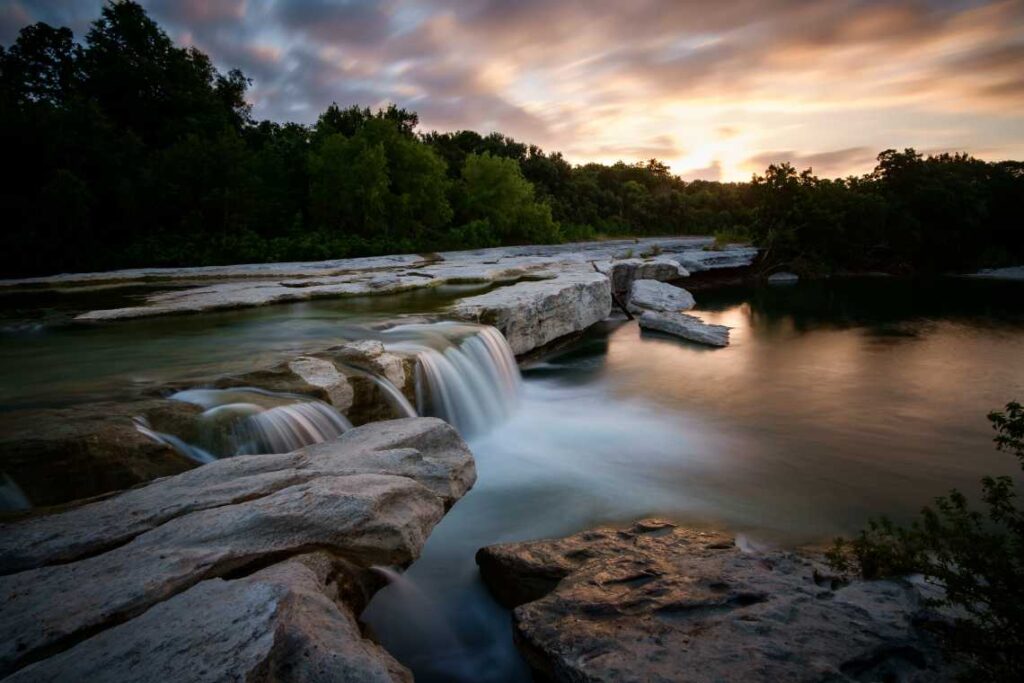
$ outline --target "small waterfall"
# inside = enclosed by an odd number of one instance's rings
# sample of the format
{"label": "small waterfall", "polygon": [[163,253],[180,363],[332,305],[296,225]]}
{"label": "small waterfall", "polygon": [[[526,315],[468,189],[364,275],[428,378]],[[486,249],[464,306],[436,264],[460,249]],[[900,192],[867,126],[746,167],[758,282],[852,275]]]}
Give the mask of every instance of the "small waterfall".
{"label": "small waterfall", "polygon": [[153,430],[144,417],[137,417],[133,419],[137,431],[156,442],[169,446],[180,454],[200,464],[205,464],[217,459],[204,449],[189,444],[174,435],[164,433]]}
{"label": "small waterfall", "polygon": [[332,406],[310,398],[246,387],[235,389],[195,389],[178,392],[169,398],[194,404],[204,409],[198,418],[199,443],[188,443],[174,435],[157,432],[142,418],[136,419],[136,428],[155,441],[166,444],[197,462],[204,463],[223,457],[245,454],[286,453],[308,445],[334,439],[352,427],[351,423]]}
{"label": "small waterfall", "polygon": [[32,508],[31,502],[15,481],[9,477],[6,473],[0,472],[0,511],[14,511],[27,510]]}
{"label": "small waterfall", "polygon": [[234,435],[237,446],[236,454],[287,453],[307,445],[323,442],[338,437],[353,425],[336,410],[325,403],[312,401],[274,407],[248,416],[239,421],[234,428]]}
{"label": "small waterfall", "polygon": [[398,326],[385,332],[385,345],[391,351],[416,354],[417,359],[417,409],[419,414],[440,417],[454,426],[465,436],[479,434],[508,417],[518,402],[521,380],[514,355],[503,336],[494,327],[448,322],[429,324],[417,324]]}
{"label": "small waterfall", "polygon": [[397,417],[405,418],[418,416],[417,411],[408,400],[394,384],[386,378],[371,374],[368,375],[381,391],[389,405],[392,409]]}

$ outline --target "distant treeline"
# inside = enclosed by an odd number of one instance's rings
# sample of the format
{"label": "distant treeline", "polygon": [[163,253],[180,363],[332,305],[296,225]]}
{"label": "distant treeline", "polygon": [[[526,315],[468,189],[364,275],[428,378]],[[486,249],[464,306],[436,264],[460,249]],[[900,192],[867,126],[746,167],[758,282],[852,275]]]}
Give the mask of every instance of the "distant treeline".
{"label": "distant treeline", "polygon": [[858,179],[824,180],[786,165],[772,167],[749,183],[683,182],[661,162],[571,165],[561,156],[498,134],[417,132],[417,114],[393,106],[379,110],[331,105],[312,126],[254,120],[244,98],[250,81],[238,70],[220,74],[202,51],[177,47],[137,3],[108,3],[81,43],[68,30],[40,23],[24,28],[13,46],[0,49],[0,135],[7,180],[0,187],[0,270],[7,276],[116,268],[316,259],[638,235],[717,234],[723,239],[752,239],[767,249],[764,267],[820,272],[844,269],[903,271],[968,268],[1014,262],[1024,255],[1021,203],[1024,196],[1024,163],[987,163],[965,156],[921,157],[912,151],[881,153],[876,171]]}

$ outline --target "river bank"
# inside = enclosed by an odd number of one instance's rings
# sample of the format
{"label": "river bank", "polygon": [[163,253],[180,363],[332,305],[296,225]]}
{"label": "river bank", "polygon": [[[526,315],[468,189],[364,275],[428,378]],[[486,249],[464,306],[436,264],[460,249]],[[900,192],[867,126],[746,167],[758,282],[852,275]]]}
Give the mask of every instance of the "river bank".
{"label": "river bank", "polygon": [[[1015,324],[996,303],[994,282],[973,282],[927,295],[935,305],[920,315],[922,293],[899,282],[871,281],[870,301],[885,301],[881,315],[854,297],[858,283],[800,283],[782,288],[702,290],[694,299],[658,297],[653,284],[633,304],[670,301],[668,314],[690,310],[710,324],[730,327],[730,347],[713,350],[641,330],[612,309],[611,293],[637,281],[683,278],[687,265],[662,253],[608,262],[579,262],[607,283],[607,307],[600,322],[571,333],[579,340],[555,352],[530,357],[521,385],[510,343],[496,351],[484,326],[440,321],[466,300],[484,296],[488,311],[545,310],[546,291],[524,286],[506,299],[501,290],[559,279],[532,280],[456,298],[439,311],[360,326],[366,339],[343,339],[264,366],[143,387],[140,398],[174,406],[184,419],[216,422],[228,415],[266,425],[296,424],[280,418],[308,402],[361,427],[341,426],[342,436],[392,425],[404,401],[421,415],[425,405],[459,428],[475,455],[479,480],[412,555],[421,557],[403,574],[361,566],[359,576],[389,574],[392,583],[375,595],[362,615],[389,653],[423,680],[523,680],[528,674],[514,654],[508,614],[488,599],[471,558],[479,548],[493,543],[567,535],[601,523],[623,523],[657,514],[698,526],[784,546],[854,527],[869,512],[915,508],[928,493],[995,469],[988,460],[962,461],[966,433],[976,438],[974,424],[964,422],[968,404],[987,405],[1008,382],[995,361],[1019,350]],[[308,582],[329,581],[328,602],[345,593],[330,562],[305,552],[260,575],[262,560],[221,577],[230,587],[307,594]],[[950,352],[995,363],[961,386],[957,399],[930,383],[928,370]],[[134,490],[143,491],[233,463],[237,466],[269,456],[238,454]],[[248,448],[252,434],[223,434],[210,448]],[[128,330],[143,320],[69,325],[74,330]],[[510,334],[529,346],[551,333],[539,324]],[[128,630],[105,629],[104,652],[114,652]],[[156,410],[147,417],[149,428],[160,433],[175,421]],[[168,616],[156,606],[142,608],[140,628]],[[140,434],[127,408],[116,417],[129,434]],[[28,555],[10,576],[41,570]],[[358,614],[365,602],[342,601],[341,613]],[[494,319],[506,325],[531,320],[531,313]],[[24,431],[50,432],[21,414]],[[331,632],[353,634],[335,615]],[[902,431],[933,450],[912,449]],[[894,405],[914,406],[915,416],[894,410]],[[888,448],[883,461],[864,455]],[[198,593],[180,609],[196,610]],[[94,660],[108,667],[119,658]],[[23,548],[38,543],[22,535]],[[952,429],[937,438],[940,423]],[[383,388],[385,379],[402,399]],[[45,642],[32,651],[50,652]],[[364,450],[350,457],[366,461]]]}

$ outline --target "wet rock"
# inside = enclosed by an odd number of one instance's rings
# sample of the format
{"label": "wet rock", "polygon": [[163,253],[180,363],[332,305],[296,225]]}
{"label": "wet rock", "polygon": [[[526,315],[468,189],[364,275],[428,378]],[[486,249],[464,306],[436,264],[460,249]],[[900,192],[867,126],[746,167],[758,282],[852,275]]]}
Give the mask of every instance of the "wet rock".
{"label": "wet rock", "polygon": [[[0,577],[0,677],[78,646],[115,668],[131,664],[126,659],[165,661],[171,654],[190,659],[189,629],[176,631],[178,640],[145,639],[132,646],[132,635],[157,626],[151,621],[117,632],[110,630],[127,620],[128,624],[164,604],[171,614],[188,614],[189,605],[204,605],[202,596],[178,609],[172,603],[213,580],[259,575],[261,569],[316,550],[356,567],[364,585],[370,565],[406,565],[418,556],[427,535],[449,505],[471,485],[475,475],[470,454],[454,429],[437,419],[417,418],[374,424],[348,432],[335,442],[321,444],[284,456],[238,456],[58,515],[11,524],[4,529],[2,558],[17,572]],[[273,628],[261,619],[285,597],[264,600],[265,609],[243,609],[237,621],[215,612],[227,606],[209,602],[197,616],[240,630],[230,637],[245,639],[247,633],[278,634],[289,625]],[[329,645],[334,634],[323,633],[318,645],[328,649],[315,656],[349,660],[356,655]],[[216,642],[197,652],[195,664],[206,662],[206,652],[218,652]],[[346,597],[350,617],[366,600]],[[72,660],[56,660],[58,672]],[[297,678],[287,680],[349,680]],[[302,666],[303,654],[293,665]]]}
{"label": "wet rock", "polygon": [[214,579],[205,581],[153,607],[130,622],[112,628],[64,652],[24,668],[5,680],[20,683],[52,681],[84,681],[117,683],[254,681],[259,680],[306,682],[370,682],[413,681],[410,673],[379,646],[363,638],[355,616],[361,601],[351,601],[352,587],[360,582],[359,570],[327,552],[300,556],[235,580]]}
{"label": "wet rock", "polygon": [[905,581],[843,582],[830,577],[816,555],[786,552],[744,553],[729,536],[680,528],[660,520],[646,520],[626,529],[596,529],[563,539],[497,545],[481,549],[476,557],[485,582],[499,600],[512,607],[516,643],[539,679],[555,681],[849,681],[890,680],[911,683],[952,680],[954,672],[943,661],[933,635],[921,625],[936,618],[925,606],[920,587]]}
{"label": "wet rock", "polygon": [[461,300],[450,309],[451,315],[458,319],[491,325],[503,333],[514,353],[520,355],[565,336],[579,332],[606,318],[611,311],[611,289],[609,279],[600,273],[579,268],[562,272],[557,278],[538,281],[522,282]]}
{"label": "wet rock", "polygon": [[1009,267],[989,269],[985,269],[969,275],[966,277],[1014,281],[1024,281],[1024,266]]}
{"label": "wet rock", "polygon": [[627,306],[632,313],[640,314],[645,310],[668,312],[681,312],[689,310],[694,307],[696,303],[692,294],[685,289],[654,280],[642,279],[633,282],[630,292]]}
{"label": "wet rock", "polygon": [[644,311],[638,321],[641,328],[653,330],[677,336],[687,340],[702,344],[719,347],[726,347],[729,343],[729,328],[725,326],[705,323],[698,317],[681,313],[671,313]]}
{"label": "wet rock", "polygon": [[264,497],[284,488],[325,476],[378,473],[407,477],[430,489],[448,507],[464,494],[476,480],[472,455],[452,426],[437,418],[415,418],[376,423],[348,431],[336,440],[310,446],[292,453],[233,457],[214,462],[173,477],[168,477],[102,500],[72,508],[59,514],[38,516],[0,525],[0,574],[9,574],[37,567],[70,562],[115,548],[169,521],[191,513]]}
{"label": "wet rock", "polygon": [[794,284],[799,280],[799,276],[790,272],[777,272],[767,277],[767,282],[772,285],[789,284]]}
{"label": "wet rock", "polygon": [[95,403],[59,409],[11,411],[0,415],[0,473],[6,473],[34,506],[51,506],[127,488],[158,477],[179,473],[194,467],[196,463],[165,444],[156,443],[136,430],[133,417],[144,417],[157,430],[189,433],[199,409],[173,401],[154,399],[123,403]]}

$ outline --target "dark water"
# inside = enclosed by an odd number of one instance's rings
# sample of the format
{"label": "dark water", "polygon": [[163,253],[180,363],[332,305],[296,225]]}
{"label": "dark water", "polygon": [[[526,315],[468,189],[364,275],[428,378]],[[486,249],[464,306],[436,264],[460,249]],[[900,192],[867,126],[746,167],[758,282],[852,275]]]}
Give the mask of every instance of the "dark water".
{"label": "dark water", "polygon": [[699,293],[700,312],[708,321],[733,326],[731,347],[710,350],[641,330],[633,323],[605,324],[570,350],[526,370],[523,402],[512,420],[471,443],[478,463],[479,482],[434,531],[421,558],[399,582],[379,594],[364,616],[390,651],[415,671],[418,681],[523,681],[529,678],[512,645],[508,613],[495,605],[479,580],[472,557],[478,548],[489,543],[568,534],[599,523],[621,523],[646,515],[666,516],[687,524],[729,529],[756,545],[783,545],[819,541],[857,530],[870,515],[884,513],[905,520],[936,495],[954,487],[976,492],[982,474],[1013,472],[1013,460],[993,450],[986,413],[1024,395],[1024,284],[947,279],[926,283],[868,279],[757,289],[732,289]]}

